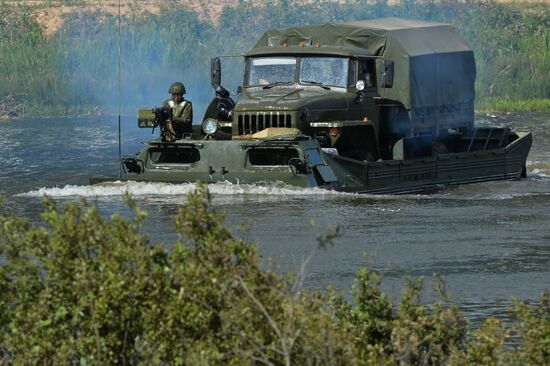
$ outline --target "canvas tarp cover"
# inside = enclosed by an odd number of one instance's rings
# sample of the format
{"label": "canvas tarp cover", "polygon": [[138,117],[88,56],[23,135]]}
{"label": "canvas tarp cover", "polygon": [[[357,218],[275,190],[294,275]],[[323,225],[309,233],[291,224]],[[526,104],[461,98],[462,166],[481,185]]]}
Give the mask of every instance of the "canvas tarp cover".
{"label": "canvas tarp cover", "polygon": [[270,49],[277,53],[285,52],[281,47],[285,42],[289,50],[303,42],[307,45],[321,44],[318,50],[322,53],[323,48],[342,49],[342,55],[367,56],[378,56],[394,62],[393,86],[389,88],[382,88],[382,77],[379,70],[377,75],[379,94],[385,98],[401,102],[407,109],[428,110],[448,108],[472,109],[473,115],[474,87],[476,70],[473,53],[462,37],[453,26],[448,24],[390,18],[373,20],[355,21],[345,23],[313,25],[272,30],[265,32],[249,54],[268,53]]}

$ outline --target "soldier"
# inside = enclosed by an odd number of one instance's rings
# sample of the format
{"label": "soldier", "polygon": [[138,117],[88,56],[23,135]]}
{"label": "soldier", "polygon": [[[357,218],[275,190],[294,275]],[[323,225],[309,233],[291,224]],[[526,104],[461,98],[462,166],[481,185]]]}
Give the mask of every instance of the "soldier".
{"label": "soldier", "polygon": [[183,96],[186,92],[184,84],[180,82],[175,82],[170,85],[169,92],[172,96],[172,98],[165,101],[163,106],[166,108],[170,108],[172,112],[172,118],[166,121],[166,141],[174,141],[177,139],[181,139],[184,133],[192,133],[192,124],[193,114],[191,101],[185,100]]}

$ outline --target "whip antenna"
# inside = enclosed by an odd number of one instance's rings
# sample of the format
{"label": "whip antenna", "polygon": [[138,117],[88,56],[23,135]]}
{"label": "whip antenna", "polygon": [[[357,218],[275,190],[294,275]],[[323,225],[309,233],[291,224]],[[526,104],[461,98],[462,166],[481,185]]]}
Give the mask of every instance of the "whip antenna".
{"label": "whip antenna", "polygon": [[117,21],[118,25],[118,151],[119,173],[119,178],[122,178],[122,163],[121,158],[122,160],[121,151],[121,2],[122,1],[118,0],[118,17]]}

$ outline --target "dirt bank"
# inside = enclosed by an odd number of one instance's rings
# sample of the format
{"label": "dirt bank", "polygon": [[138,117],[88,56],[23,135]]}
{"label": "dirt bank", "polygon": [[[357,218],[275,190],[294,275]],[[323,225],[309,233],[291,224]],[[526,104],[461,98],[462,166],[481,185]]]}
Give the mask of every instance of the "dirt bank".
{"label": "dirt bank", "polygon": [[[38,22],[43,25],[46,34],[50,35],[56,32],[63,24],[63,19],[67,14],[78,13],[98,13],[114,15],[118,14],[120,5],[120,13],[124,15],[144,16],[148,13],[157,14],[162,6],[182,7],[194,12],[198,13],[200,18],[205,20],[209,20],[215,23],[218,21],[224,6],[233,6],[238,4],[238,0],[138,0],[77,1],[49,1],[9,1],[6,3],[19,4],[24,4],[32,8]],[[254,2],[257,4],[262,2]]]}
{"label": "dirt bank", "polygon": [[[139,16],[143,16],[149,13],[158,13],[161,5],[165,6],[182,7],[197,13],[200,19],[208,20],[216,24],[218,23],[222,12],[225,6],[236,6],[241,0],[119,0],[106,0],[102,1],[94,0],[67,0],[63,1],[47,0],[40,0],[38,1],[28,0],[22,1],[8,1],[8,3],[24,4],[33,7],[37,19],[44,27],[46,34],[50,35],[56,32],[62,26],[64,16],[73,13],[91,13],[118,14],[119,10],[119,3],[121,14],[126,15],[131,14]],[[497,0],[494,2],[543,3],[550,3],[550,0]],[[243,0],[253,6],[257,6],[272,2],[273,1],[259,0],[254,1],[248,0]],[[294,3],[311,3],[316,2],[315,0],[298,0]],[[388,0],[389,4],[399,3],[401,0]],[[327,0],[344,4],[345,0]],[[368,4],[376,0],[367,0]]]}

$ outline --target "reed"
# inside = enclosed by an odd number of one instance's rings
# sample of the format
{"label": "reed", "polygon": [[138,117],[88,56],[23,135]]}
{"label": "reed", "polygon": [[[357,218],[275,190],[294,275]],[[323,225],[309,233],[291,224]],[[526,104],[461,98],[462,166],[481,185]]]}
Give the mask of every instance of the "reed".
{"label": "reed", "polygon": [[[280,1],[269,5],[252,7],[247,2],[225,8],[218,25],[201,20],[192,12],[164,5],[158,15],[129,15],[122,18],[122,92],[118,95],[118,24],[115,16],[97,13],[75,13],[67,17],[62,28],[53,37],[46,37],[34,20],[30,9],[0,0],[0,97],[11,96],[17,98],[18,105],[25,104],[24,115],[57,112],[62,114],[85,109],[83,105],[96,106],[110,114],[121,106],[124,113],[134,113],[136,107],[162,103],[168,84],[177,79],[186,83],[190,99],[204,106],[212,96],[209,81],[209,58],[221,54],[241,54],[251,47],[263,31],[284,26],[392,16],[447,22],[455,24],[473,49],[477,60],[477,74],[476,91],[478,108],[491,108],[548,110],[546,99],[550,97],[550,6],[546,4],[513,4],[403,1],[393,5],[384,0],[369,4],[350,2],[344,7],[328,0],[305,5]],[[236,66],[224,69],[224,77],[236,86],[242,79],[241,70]]]}
{"label": "reed", "polygon": [[70,92],[63,83],[64,78],[56,63],[57,52],[56,41],[45,38],[40,27],[34,22],[28,9],[18,6],[11,6],[2,1],[0,8],[0,56],[0,96],[13,96],[19,101],[26,105],[41,104],[60,104]]}
{"label": "reed", "polygon": [[550,98],[542,99],[538,98],[526,99],[514,99],[503,97],[492,97],[481,100],[476,106],[476,109],[481,112],[533,112],[537,111],[544,112],[550,112]]}
{"label": "reed", "polygon": [[475,53],[478,67],[478,74],[476,88],[479,101],[493,97],[524,100],[550,97],[550,6],[546,5],[493,4],[472,13],[465,24],[465,34]]}

